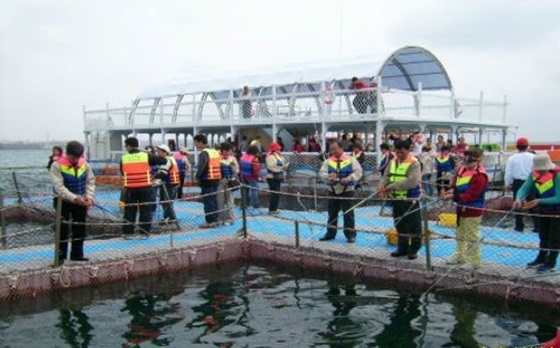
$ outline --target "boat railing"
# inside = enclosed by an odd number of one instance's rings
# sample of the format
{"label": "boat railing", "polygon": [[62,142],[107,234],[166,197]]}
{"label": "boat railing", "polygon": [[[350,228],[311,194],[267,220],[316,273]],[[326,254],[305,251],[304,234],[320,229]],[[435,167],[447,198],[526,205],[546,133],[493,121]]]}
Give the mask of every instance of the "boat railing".
{"label": "boat railing", "polygon": [[414,92],[379,88],[372,88],[356,90],[324,88],[320,91],[287,93],[283,90],[272,88],[272,94],[244,97],[235,97],[232,90],[228,95],[208,93],[141,100],[137,100],[129,107],[84,110],[84,121],[86,131],[140,127],[145,126],[175,127],[217,125],[235,125],[304,122],[330,122],[365,119],[409,120],[422,119],[433,121],[482,121],[503,124],[507,102],[490,102],[485,100],[482,94],[479,99],[469,99],[457,98],[452,94],[434,91],[418,91]]}

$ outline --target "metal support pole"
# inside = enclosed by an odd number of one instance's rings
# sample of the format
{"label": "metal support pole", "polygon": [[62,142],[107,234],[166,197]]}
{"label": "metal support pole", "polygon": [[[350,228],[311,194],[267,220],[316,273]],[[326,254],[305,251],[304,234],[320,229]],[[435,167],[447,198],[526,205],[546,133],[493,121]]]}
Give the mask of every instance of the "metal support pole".
{"label": "metal support pole", "polygon": [[318,211],[317,191],[317,190],[317,176],[313,177],[314,183],[313,190],[314,188],[314,210],[317,211]]}
{"label": "metal support pole", "polygon": [[7,245],[7,235],[5,219],[4,206],[4,197],[2,193],[0,191],[0,222],[1,230],[2,248],[5,249]]}
{"label": "metal support pole", "polygon": [[55,225],[55,233],[54,244],[55,248],[54,257],[54,267],[59,267],[60,265],[59,255],[60,249],[61,228],[62,218],[61,214],[62,206],[62,198],[57,196],[56,200],[56,204]]}
{"label": "metal support pole", "polygon": [[246,192],[247,188],[243,185],[242,185],[240,190],[241,198],[242,218],[242,226],[243,238],[247,239],[247,213],[246,196]]}
{"label": "metal support pole", "polygon": [[300,246],[300,242],[299,225],[299,221],[295,221],[295,239],[296,237],[295,244],[296,248],[299,248]]}
{"label": "metal support pole", "polygon": [[421,212],[423,223],[423,229],[424,239],[426,254],[426,264],[428,272],[434,270],[431,263],[430,234],[428,222],[428,214],[426,206],[426,198],[422,198],[420,201],[421,207]]}
{"label": "metal support pole", "polygon": [[17,180],[16,173],[14,172],[12,172],[12,176],[13,178],[14,184],[18,198],[18,203],[22,204],[21,203],[23,202],[20,190],[19,189],[19,185]]}

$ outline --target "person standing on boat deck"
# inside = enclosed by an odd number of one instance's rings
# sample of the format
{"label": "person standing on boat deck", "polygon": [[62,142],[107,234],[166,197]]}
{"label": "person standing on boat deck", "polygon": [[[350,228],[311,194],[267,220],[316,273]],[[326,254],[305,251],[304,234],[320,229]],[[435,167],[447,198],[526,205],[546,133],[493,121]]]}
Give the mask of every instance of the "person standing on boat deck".
{"label": "person standing on boat deck", "polygon": [[[528,177],[517,193],[514,202],[514,208],[529,210],[536,207],[540,215],[539,244],[539,252],[535,260],[527,264],[528,267],[538,267],[537,272],[542,273],[552,271],[555,269],[560,246],[560,171],[552,162],[548,154],[536,154],[533,159],[533,172]],[[530,200],[526,200],[531,190],[536,190],[536,197]]]}
{"label": "person standing on boat deck", "polygon": [[[95,204],[94,198],[95,190],[95,178],[92,170],[90,166],[83,157],[84,149],[83,145],[76,141],[70,141],[66,147],[66,153],[58,158],[52,165],[50,171],[55,193],[59,196],[54,198],[54,206],[56,210],[59,198],[62,200],[61,213],[62,222],[60,232],[59,252],[58,257],[60,265],[67,259],[68,243],[70,236],[70,229],[72,232],[70,259],[76,261],[89,261],[84,256],[83,248],[84,240],[86,234],[85,225],[87,214],[87,210]],[[68,223],[70,221],[74,224],[70,227]]]}
{"label": "person standing on boat deck", "polygon": [[408,256],[409,259],[417,259],[417,253],[421,246],[421,231],[422,233],[419,199],[421,195],[420,184],[421,176],[420,163],[411,153],[411,140],[398,140],[395,145],[396,153],[396,157],[390,162],[389,166],[382,179],[379,188],[379,192],[383,197],[389,196],[394,199],[393,204],[393,216],[398,236],[398,245],[397,250],[391,253],[391,257],[397,257]]}
{"label": "person standing on boat deck", "polygon": [[[157,205],[158,195],[157,196],[158,191],[158,187],[154,186],[153,185],[151,195],[150,202],[154,202],[151,206],[151,211],[154,215],[157,209]],[[154,147],[150,145],[149,145],[144,148],[144,150],[150,155],[151,155],[158,156]],[[155,176],[158,171],[158,166],[156,165],[150,165],[152,178]]]}
{"label": "person standing on boat deck", "polygon": [[383,143],[381,144],[380,144],[381,160],[378,167],[374,172],[378,172],[382,175],[384,175],[384,172],[386,168],[389,164],[391,160],[395,157],[394,153],[390,151],[390,147],[388,143]]}
{"label": "person standing on boat deck", "polygon": [[163,144],[156,148],[158,156],[167,159],[167,163],[158,167],[158,172],[161,177],[162,182],[159,186],[160,200],[163,211],[163,222],[169,222],[177,220],[173,207],[173,200],[175,199],[178,185],[180,181],[179,176],[179,170],[175,158],[171,154],[170,148],[167,145]]}
{"label": "person standing on boat deck", "polygon": [[[368,110],[368,100],[370,95],[369,91],[365,92],[363,91],[361,92],[357,91],[352,103],[357,112],[361,114],[365,114]],[[348,89],[353,90],[357,90],[366,89],[370,87],[363,81],[357,77],[353,77],[349,86]]]}
{"label": "person standing on boat deck", "polygon": [[207,146],[207,137],[203,134],[197,134],[194,138],[195,147],[200,151],[198,158],[198,164],[196,176],[198,183],[201,188],[201,192],[205,215],[205,223],[199,227],[203,228],[211,228],[216,226],[218,222],[218,210],[217,191],[220,180],[222,178],[221,171],[221,157],[218,151]]}
{"label": "person standing on boat deck", "polygon": [[[535,155],[528,150],[529,146],[529,142],[527,138],[521,137],[517,140],[516,145],[518,152],[509,157],[506,163],[504,182],[505,186],[512,190],[514,199],[516,197],[517,193],[527,178],[532,173],[533,167],[533,159]],[[514,229],[522,233],[524,229],[523,214],[515,214],[515,225]],[[538,217],[533,215],[534,232],[538,232]],[[534,192],[531,190],[526,200],[534,200]],[[534,209],[531,213],[535,213]]]}
{"label": "person standing on boat deck", "polygon": [[222,177],[220,180],[220,184],[218,188],[217,195],[218,207],[220,212],[218,220],[226,225],[231,225],[235,218],[233,209],[234,207],[234,200],[233,191],[229,190],[229,183],[236,178],[239,172],[239,165],[233,153],[233,148],[231,143],[225,142],[220,144],[221,163],[220,161]]}
{"label": "person standing on boat deck", "polygon": [[266,161],[267,173],[266,178],[270,191],[269,214],[279,214],[278,210],[280,194],[279,195],[281,184],[284,179],[284,173],[288,166],[288,164],[280,151],[280,145],[277,143],[272,143],[269,147],[269,151],[266,156]]}
{"label": "person standing on boat deck", "polygon": [[434,171],[435,167],[435,161],[430,152],[430,148],[426,146],[422,147],[422,152],[419,158],[418,158],[421,164],[421,171],[422,176],[421,180],[424,193],[428,196],[434,196],[432,179],[432,175]]}
{"label": "person standing on boat deck", "polygon": [[149,204],[153,199],[153,176],[151,166],[166,165],[167,159],[138,149],[139,144],[137,138],[133,137],[128,137],[124,142],[127,153],[122,156],[120,162],[120,171],[123,177],[124,199],[125,206],[123,219],[126,221],[122,228],[123,235],[126,237],[133,235],[137,212],[139,210],[139,225],[142,234],[147,234],[151,231],[152,206],[156,204]]}
{"label": "person standing on boat deck", "polygon": [[177,191],[176,197],[180,200],[183,196],[183,191],[186,174],[188,172],[192,169],[188,160],[188,148],[181,148],[180,151],[174,153],[173,156],[175,159],[179,172],[179,185]]}
{"label": "person standing on boat deck", "polygon": [[457,173],[453,179],[450,189],[442,192],[441,197],[446,200],[453,199],[457,204],[457,227],[456,232],[457,248],[453,257],[447,264],[458,264],[469,263],[475,268],[479,268],[481,264],[481,254],[479,242],[480,238],[480,227],[485,205],[485,193],[488,187],[488,176],[485,170],[481,164],[483,154],[481,149],[472,149],[464,152],[464,158],[463,165],[458,168]]}
{"label": "person standing on boat deck", "polygon": [[[362,169],[362,173],[365,161],[365,153],[363,152],[363,148],[361,144],[362,143],[356,142],[352,146],[352,157],[356,159]],[[356,183],[355,188],[356,189],[361,189],[361,181]],[[363,179],[363,175],[362,178],[360,179]]]}
{"label": "person standing on boat deck", "polygon": [[46,168],[49,169],[51,168],[52,164],[58,160],[63,154],[63,149],[59,146],[53,146],[52,150],[52,154],[49,156],[49,160],[47,165]]}
{"label": "person standing on boat deck", "polygon": [[436,186],[439,194],[443,191],[448,189],[451,181],[456,164],[455,165],[455,160],[450,153],[450,148],[447,146],[443,146],[440,153],[436,158]]}
{"label": "person standing on boat deck", "polygon": [[258,210],[260,206],[259,201],[258,182],[260,174],[260,164],[258,156],[258,149],[254,146],[249,146],[246,153],[241,156],[240,163],[240,181],[247,186],[244,190],[244,199],[247,206],[251,206]]}
{"label": "person standing on boat deck", "polygon": [[331,240],[336,237],[338,226],[338,214],[341,209],[343,211],[344,233],[348,243],[354,243],[356,238],[355,223],[355,214],[352,208],[354,202],[353,198],[355,185],[362,177],[362,168],[356,159],[344,153],[342,142],[332,141],[329,146],[330,156],[323,164],[319,172],[319,176],[325,181],[330,188],[328,204],[328,225],[326,233],[319,241],[326,241]]}

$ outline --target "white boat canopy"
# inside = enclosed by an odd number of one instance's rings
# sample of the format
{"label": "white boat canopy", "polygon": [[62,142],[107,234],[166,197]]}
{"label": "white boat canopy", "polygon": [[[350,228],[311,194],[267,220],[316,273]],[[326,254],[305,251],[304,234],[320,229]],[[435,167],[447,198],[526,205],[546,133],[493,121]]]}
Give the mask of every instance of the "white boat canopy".
{"label": "white boat canopy", "polygon": [[397,50],[381,63],[368,61],[364,58],[334,62],[302,63],[295,65],[262,68],[245,72],[230,72],[217,75],[197,75],[179,79],[166,83],[147,88],[136,98],[142,100],[203,93],[209,93],[216,99],[226,99],[232,90],[235,98],[239,97],[243,86],[249,86],[253,93],[265,98],[271,96],[272,90],[271,86],[275,85],[278,94],[291,94],[297,89],[297,93],[314,92],[320,91],[322,83],[332,84],[334,89],[348,89],[352,77],[358,77],[367,82],[375,76],[381,76],[382,86],[394,89],[412,91],[417,91],[420,82],[423,90],[452,90],[452,85],[449,77],[440,61],[430,52],[422,47],[414,46],[407,46]]}

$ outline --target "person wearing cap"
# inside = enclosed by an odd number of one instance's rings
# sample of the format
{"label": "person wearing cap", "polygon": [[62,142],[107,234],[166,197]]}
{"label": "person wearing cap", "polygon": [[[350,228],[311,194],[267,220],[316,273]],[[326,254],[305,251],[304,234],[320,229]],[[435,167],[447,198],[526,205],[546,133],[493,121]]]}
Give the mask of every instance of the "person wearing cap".
{"label": "person wearing cap", "polygon": [[457,205],[456,209],[457,215],[457,224],[456,235],[457,247],[453,258],[446,263],[450,264],[461,264],[468,263],[475,269],[479,268],[481,264],[480,237],[480,227],[485,205],[485,195],[488,185],[488,176],[483,166],[480,164],[483,156],[482,150],[475,147],[474,149],[465,151],[463,164],[459,167],[455,176],[449,189],[442,192],[441,197],[446,200],[453,199]]}
{"label": "person wearing cap", "polygon": [[122,156],[120,163],[120,171],[123,177],[123,186],[124,190],[123,194],[125,206],[123,219],[125,220],[122,230],[124,236],[127,237],[134,235],[134,227],[137,212],[139,211],[139,226],[142,234],[148,234],[151,229],[152,209],[153,204],[147,204],[152,201],[152,188],[154,176],[151,171],[150,166],[166,165],[167,161],[166,159],[138,149],[139,143],[137,138],[133,137],[128,137],[125,141],[125,146],[127,153]]}
{"label": "person wearing cap", "polygon": [[421,194],[421,165],[417,158],[412,155],[411,150],[411,139],[399,140],[395,143],[396,154],[395,158],[391,161],[381,181],[378,191],[382,197],[389,197],[393,199],[393,217],[398,236],[398,242],[397,249],[390,253],[391,257],[402,257],[407,256],[409,260],[417,259],[417,253],[421,246],[421,242],[422,224],[419,201]]}
{"label": "person wearing cap", "polygon": [[[560,177],[558,168],[552,162],[548,154],[538,154],[533,157],[533,170],[516,194],[514,204],[514,208],[528,210],[532,209],[536,207],[540,215],[539,246],[539,253],[535,259],[527,264],[528,267],[538,267],[537,272],[542,273],[549,272],[555,269],[560,246]],[[528,199],[530,190],[536,192],[534,199]]]}
{"label": "person wearing cap", "polygon": [[352,199],[355,193],[354,190],[356,184],[362,177],[362,168],[356,159],[344,153],[342,141],[334,141],[330,143],[329,149],[330,157],[323,164],[319,172],[319,176],[325,181],[330,188],[328,204],[328,224],[326,233],[319,241],[328,241],[336,238],[338,226],[338,214],[341,209],[343,212],[343,223],[344,227],[343,231],[348,243],[355,243],[356,236],[355,223],[355,212],[352,208],[355,201]]}
{"label": "person wearing cap", "polygon": [[157,154],[158,156],[167,160],[166,164],[158,167],[158,174],[155,176],[161,178],[162,182],[159,186],[160,201],[163,211],[163,222],[173,222],[177,220],[175,212],[173,208],[173,201],[176,196],[176,192],[180,182],[178,166],[175,159],[171,154],[170,146],[163,144],[156,147]]}
{"label": "person wearing cap", "polygon": [[186,174],[186,173],[190,171],[191,167],[187,157],[188,153],[188,148],[181,148],[179,151],[174,153],[173,157],[176,161],[179,172],[179,184],[177,188],[177,192],[176,197],[180,200],[183,196],[183,190]]}
{"label": "person wearing cap", "polygon": [[[60,237],[58,255],[58,261],[60,265],[66,260],[68,251],[68,243],[71,239],[71,246],[70,259],[74,261],[88,261],[88,258],[84,257],[83,245],[86,234],[86,228],[85,224],[88,210],[95,204],[94,198],[95,190],[95,178],[91,166],[83,159],[84,148],[82,144],[76,141],[70,141],[66,146],[66,152],[58,157],[54,162],[50,168],[51,177],[53,182],[54,190],[57,195],[54,199],[55,210],[58,204],[58,200],[62,200],[61,205],[61,216],[62,222],[60,230]],[[69,225],[69,221],[76,224]]]}
{"label": "person wearing cap", "polygon": [[218,210],[217,191],[222,174],[221,173],[221,157],[218,151],[208,146],[207,136],[203,134],[197,134],[194,138],[194,144],[198,151],[200,151],[198,158],[197,170],[196,175],[196,179],[201,188],[201,192],[205,215],[205,223],[200,226],[202,228],[209,228],[216,227],[218,223]]}
{"label": "person wearing cap", "polygon": [[269,151],[266,156],[266,161],[267,173],[266,178],[270,191],[269,214],[278,214],[279,199],[281,195],[279,195],[281,184],[284,178],[284,173],[288,166],[288,164],[281,152],[281,146],[275,142],[269,145]]}
{"label": "person wearing cap", "polygon": [[[518,191],[532,172],[534,154],[529,151],[529,143],[528,139],[524,137],[517,138],[516,144],[517,152],[509,157],[506,163],[505,172],[504,183],[507,188],[511,189],[513,193],[513,197],[516,197]],[[522,233],[524,229],[523,214],[515,214],[515,224],[514,229]],[[538,217],[533,215],[533,232],[538,232]],[[530,200],[534,198],[534,193],[531,192],[528,198]]]}

